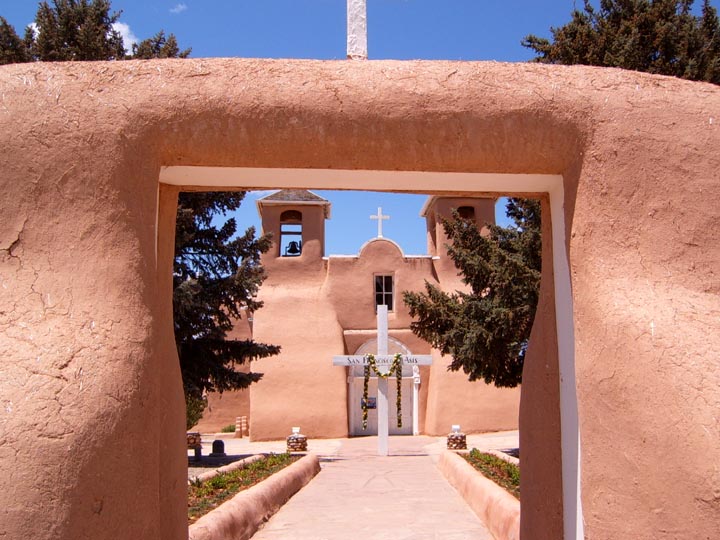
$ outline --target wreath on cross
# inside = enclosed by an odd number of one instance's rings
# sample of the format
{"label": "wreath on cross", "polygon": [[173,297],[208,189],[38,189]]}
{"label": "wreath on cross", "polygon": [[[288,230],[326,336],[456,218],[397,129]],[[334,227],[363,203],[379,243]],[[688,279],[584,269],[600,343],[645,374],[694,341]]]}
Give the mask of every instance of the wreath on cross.
{"label": "wreath on cross", "polygon": [[368,417],[368,389],[371,370],[379,377],[385,379],[395,375],[396,379],[397,393],[396,399],[397,421],[397,427],[401,429],[402,425],[401,396],[402,372],[402,358],[400,352],[394,355],[393,361],[387,373],[381,373],[377,368],[375,355],[371,354],[366,354],[367,363],[364,367],[364,375],[363,398],[361,402],[362,410],[362,426],[363,430],[367,429]]}

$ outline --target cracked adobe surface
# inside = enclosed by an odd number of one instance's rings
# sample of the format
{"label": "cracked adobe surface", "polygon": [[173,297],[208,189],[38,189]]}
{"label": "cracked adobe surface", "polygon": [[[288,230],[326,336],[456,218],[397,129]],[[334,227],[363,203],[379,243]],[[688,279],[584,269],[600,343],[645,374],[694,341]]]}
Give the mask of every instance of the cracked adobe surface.
{"label": "cracked adobe surface", "polygon": [[[538,173],[563,174],[568,246],[571,267],[585,531],[588,538],[712,538],[720,536],[718,410],[720,403],[718,237],[720,89],[710,85],[609,69],[521,64],[376,61],[184,60],[12,65],[0,67],[0,354],[0,478],[0,535],[45,538],[183,538],[185,483],[181,391],[170,318],[170,261],[174,188],[157,187],[160,166],[175,165]],[[524,411],[520,429],[554,460],[524,464],[524,470],[542,480],[523,490],[523,526],[538,539],[558,530],[557,498],[557,451],[542,444],[545,428],[557,439],[555,394],[541,391],[540,381],[553,381],[554,326],[546,323],[533,337],[542,346],[533,358],[534,404]],[[539,474],[547,462],[556,474]]]}

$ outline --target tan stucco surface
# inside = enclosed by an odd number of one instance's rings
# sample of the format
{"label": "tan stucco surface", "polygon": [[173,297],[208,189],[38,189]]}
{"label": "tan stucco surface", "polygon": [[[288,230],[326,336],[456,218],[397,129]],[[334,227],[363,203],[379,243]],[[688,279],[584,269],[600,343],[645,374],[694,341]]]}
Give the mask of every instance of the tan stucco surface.
{"label": "tan stucco surface", "polygon": [[[562,518],[563,508],[562,464],[559,371],[557,349],[555,306],[551,299],[554,295],[552,274],[554,269],[545,262],[553,260],[553,247],[550,242],[543,242],[540,298],[523,369],[523,384],[520,406],[520,449],[533,449],[522,453],[522,487],[520,497],[523,509],[520,532],[522,538],[534,538],[535,531],[543,530],[543,538],[563,538]],[[541,203],[543,238],[549,238],[552,232],[550,210],[547,198],[542,198]]]}
{"label": "tan stucco surface", "polygon": [[[720,88],[708,85],[615,70],[488,63],[422,62],[344,62],[199,59],[174,61],[4,66],[0,70],[0,346],[4,361],[0,370],[0,536],[64,539],[182,538],[186,535],[182,394],[171,325],[170,276],[175,187],[157,187],[162,165],[188,165],[542,173],[564,175],[567,247],[570,258],[581,452],[581,491],[586,538],[715,538],[720,536],[718,409],[720,405],[718,238]],[[521,527],[537,538],[547,537],[524,509]],[[543,431],[542,419],[535,417],[520,430]],[[412,185],[391,184],[387,189],[413,191]],[[523,498],[524,506],[544,503]],[[345,398],[329,395],[328,404]]]}

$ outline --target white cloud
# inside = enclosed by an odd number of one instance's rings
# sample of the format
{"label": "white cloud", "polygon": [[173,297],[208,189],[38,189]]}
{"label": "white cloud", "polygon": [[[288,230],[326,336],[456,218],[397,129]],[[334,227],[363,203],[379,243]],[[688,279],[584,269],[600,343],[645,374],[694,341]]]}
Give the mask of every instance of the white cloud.
{"label": "white cloud", "polygon": [[27,25],[27,26],[32,30],[34,39],[37,39],[39,35],[39,27],[36,22],[32,22]]}
{"label": "white cloud", "polygon": [[179,3],[169,10],[169,11],[174,14],[178,14],[188,9],[188,6],[184,3]]}
{"label": "white cloud", "polygon": [[128,51],[128,53],[132,54],[132,46],[139,42],[137,36],[133,33],[128,24],[120,22],[116,22],[112,24],[113,30],[117,31],[122,36],[124,48]]}

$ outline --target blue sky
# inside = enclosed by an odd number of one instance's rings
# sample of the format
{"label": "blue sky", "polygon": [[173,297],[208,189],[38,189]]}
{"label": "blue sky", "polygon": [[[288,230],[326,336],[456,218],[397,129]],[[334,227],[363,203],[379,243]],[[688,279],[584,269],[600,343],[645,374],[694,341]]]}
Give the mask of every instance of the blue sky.
{"label": "blue sky", "polygon": [[[181,46],[192,46],[194,57],[263,57],[341,59],[345,57],[345,0],[112,0],[113,11],[122,11],[120,22],[127,24],[134,35],[143,40],[161,29],[177,35]],[[527,33],[549,35],[549,27],[567,22],[574,0],[368,0],[369,56],[373,58],[525,61],[532,55],[518,44]],[[34,0],[0,0],[0,14],[20,31],[33,20],[38,2]]]}
{"label": "blue sky", "polygon": [[[127,40],[148,38],[161,29],[176,35],[182,48],[192,47],[192,57],[246,57],[344,59],[346,54],[346,0],[112,0],[113,11],[121,11],[120,28]],[[526,62],[534,55],[520,45],[521,38],[530,33],[550,38],[550,27],[566,24],[574,6],[582,7],[583,0],[368,0],[368,50],[370,59],[418,59],[489,60],[507,62]],[[419,196],[348,192],[319,192],[333,203],[332,219],[327,223],[327,253],[355,254],[362,244],[376,234],[378,226],[367,217],[380,207],[392,217],[384,226],[385,236],[397,241],[407,254],[421,254],[426,252],[424,225],[418,214],[425,198]],[[34,0],[0,0],[0,13],[22,34],[26,25],[33,21],[38,2]],[[238,216],[239,224],[258,224],[254,201],[257,195],[249,194]],[[497,214],[500,222],[503,218],[502,203]],[[702,1],[696,0],[696,10]]]}

